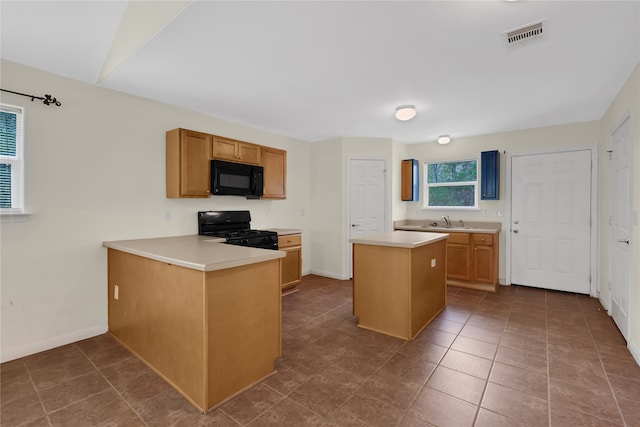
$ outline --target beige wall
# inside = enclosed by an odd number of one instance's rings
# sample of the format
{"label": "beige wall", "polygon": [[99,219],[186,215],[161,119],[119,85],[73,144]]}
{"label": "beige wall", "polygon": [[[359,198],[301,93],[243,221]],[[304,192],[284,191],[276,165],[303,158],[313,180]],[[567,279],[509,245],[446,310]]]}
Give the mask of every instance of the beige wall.
{"label": "beige wall", "polygon": [[472,211],[448,210],[426,210],[422,208],[423,204],[422,185],[423,173],[422,166],[420,171],[421,185],[420,201],[407,203],[408,218],[429,219],[437,220],[444,215],[449,215],[452,220],[501,222],[499,273],[500,282],[504,284],[506,265],[506,236],[504,231],[509,229],[506,220],[506,153],[514,154],[574,147],[591,147],[597,145],[600,137],[599,131],[600,127],[599,121],[531,129],[518,131],[456,139],[447,145],[440,145],[435,142],[410,146],[408,151],[411,157],[419,160],[421,167],[425,161],[436,161],[479,158],[482,151],[493,150],[500,150],[500,199],[495,201],[487,200],[479,202],[479,210]]}
{"label": "beige wall", "polygon": [[[311,270],[310,241],[310,143],[243,126],[167,105],[86,84],[2,60],[1,87],[27,93],[55,95],[62,103],[61,107],[47,106],[24,97],[2,93],[2,102],[25,107],[26,200],[33,214],[26,222],[2,223],[0,227],[1,285],[1,358],[5,360],[102,333],[107,329],[106,268],[106,251],[101,245],[101,241],[189,234],[197,234],[196,211],[202,210],[250,209],[254,227],[290,227],[303,229],[303,272]],[[182,127],[246,140],[288,150],[287,200],[249,200],[239,197],[215,197],[208,199],[166,199],[165,194],[165,130]]]}
{"label": "beige wall", "polygon": [[[391,161],[393,154],[393,140],[380,138],[338,138],[331,140],[313,143],[311,149],[312,167],[311,188],[313,212],[312,241],[313,273],[340,279],[348,279],[350,266],[349,233],[348,168],[349,160],[355,158],[380,158],[386,160],[388,169],[387,174],[388,178],[387,191],[390,196],[393,192],[392,181],[394,163]],[[392,196],[387,199],[387,229],[391,231],[392,219]]]}
{"label": "beige wall", "polygon": [[[601,299],[607,307],[610,300],[608,286],[610,275],[610,229],[608,223],[608,219],[610,215],[610,164],[606,151],[611,149],[611,135],[627,116],[631,117],[633,158],[632,201],[632,209],[636,219],[640,213],[640,83],[640,63],[634,70],[612,103],[601,121],[601,136],[600,157],[608,161],[601,161],[600,180],[600,268],[599,274],[602,285]],[[637,222],[632,226],[631,247],[632,270],[631,274],[629,308],[630,321],[629,340],[629,347],[636,359],[640,364],[640,264],[636,261],[640,259],[640,227]]]}

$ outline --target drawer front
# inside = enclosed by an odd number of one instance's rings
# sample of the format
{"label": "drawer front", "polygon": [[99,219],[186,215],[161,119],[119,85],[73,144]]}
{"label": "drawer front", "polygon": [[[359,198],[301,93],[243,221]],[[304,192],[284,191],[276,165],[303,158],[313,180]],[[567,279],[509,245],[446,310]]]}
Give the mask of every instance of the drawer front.
{"label": "drawer front", "polygon": [[447,243],[460,244],[469,244],[470,242],[470,234],[468,233],[459,233],[451,232],[453,233],[449,233],[449,237],[447,241]]}
{"label": "drawer front", "polygon": [[278,239],[278,244],[279,248],[282,248],[294,246],[300,246],[301,244],[301,235],[299,234],[296,234],[292,235],[287,235],[279,236]]}
{"label": "drawer front", "polygon": [[494,235],[492,234],[488,234],[476,233],[478,234],[473,234],[473,240],[475,245],[481,245],[492,246],[494,243]]}

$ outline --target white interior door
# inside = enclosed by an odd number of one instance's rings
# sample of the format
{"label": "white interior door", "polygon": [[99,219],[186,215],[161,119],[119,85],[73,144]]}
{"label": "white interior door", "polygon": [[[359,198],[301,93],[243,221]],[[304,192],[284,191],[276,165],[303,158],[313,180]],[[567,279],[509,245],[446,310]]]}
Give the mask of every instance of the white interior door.
{"label": "white interior door", "polygon": [[611,224],[611,271],[610,275],[611,315],[624,337],[628,340],[628,302],[629,298],[631,251],[630,245],[631,229],[631,200],[632,192],[631,185],[632,181],[631,164],[632,156],[631,149],[630,120],[628,119],[612,134],[612,184],[611,195],[612,199]]}
{"label": "white interior door", "polygon": [[591,210],[591,150],[576,151],[515,156],[511,157],[511,283],[542,288],[590,294]]}
{"label": "white interior door", "polygon": [[[349,164],[350,182],[350,189],[349,238],[361,237],[385,232],[386,178],[386,161],[382,159],[351,159]],[[349,274],[352,278],[352,247],[349,243]]]}

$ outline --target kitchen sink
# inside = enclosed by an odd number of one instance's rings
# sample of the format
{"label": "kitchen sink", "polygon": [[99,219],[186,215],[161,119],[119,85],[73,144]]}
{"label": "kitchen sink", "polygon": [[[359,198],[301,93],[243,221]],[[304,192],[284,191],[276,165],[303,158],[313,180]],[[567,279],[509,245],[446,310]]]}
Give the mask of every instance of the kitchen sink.
{"label": "kitchen sink", "polygon": [[423,228],[437,229],[442,230],[449,230],[453,231],[458,230],[467,230],[477,228],[473,226],[440,226],[428,225],[424,225]]}

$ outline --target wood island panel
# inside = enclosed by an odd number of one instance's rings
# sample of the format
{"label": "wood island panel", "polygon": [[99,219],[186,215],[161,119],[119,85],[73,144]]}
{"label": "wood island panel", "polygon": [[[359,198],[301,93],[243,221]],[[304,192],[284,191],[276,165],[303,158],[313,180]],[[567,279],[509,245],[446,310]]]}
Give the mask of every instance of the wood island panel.
{"label": "wood island panel", "polygon": [[[204,360],[205,356],[204,335],[204,278],[201,272],[160,262],[108,248],[109,332],[139,358],[151,367],[195,405],[200,408],[205,407],[205,393]],[[116,301],[114,287],[118,285],[118,298]]]}
{"label": "wood island panel", "polygon": [[[353,254],[354,260],[354,313],[358,318],[358,326],[367,329],[408,340],[412,339],[421,332],[424,327],[444,309],[446,302],[446,239],[414,248],[354,244]],[[436,266],[431,268],[431,259],[436,259]]]}
{"label": "wood island panel", "polygon": [[[274,362],[281,352],[280,259],[206,272],[174,265],[108,248],[109,332],[121,343],[168,382],[196,407],[205,412],[260,380],[274,371]],[[115,299],[115,285],[118,285],[118,300]]]}
{"label": "wood island panel", "polygon": [[258,380],[274,372],[274,360],[281,355],[281,322],[280,270],[279,261],[259,263],[235,268],[207,272],[207,294],[206,301],[208,317],[208,399],[210,407],[219,403],[236,393],[252,385]]}

